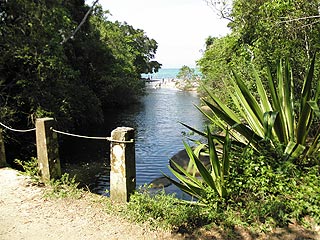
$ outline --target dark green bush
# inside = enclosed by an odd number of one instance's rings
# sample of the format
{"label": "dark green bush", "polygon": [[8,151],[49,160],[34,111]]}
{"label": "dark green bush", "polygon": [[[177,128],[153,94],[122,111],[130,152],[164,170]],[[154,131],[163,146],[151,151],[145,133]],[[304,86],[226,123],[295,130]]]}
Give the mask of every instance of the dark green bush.
{"label": "dark green bush", "polygon": [[319,225],[320,207],[320,181],[319,166],[309,167],[309,168],[298,166],[289,161],[278,161],[266,153],[258,157],[254,150],[247,148],[241,157],[236,159],[232,164],[228,183],[229,197],[226,207],[238,213],[241,221],[247,224],[266,224],[272,226],[284,226],[291,222],[297,221],[302,223],[306,217],[312,217]]}

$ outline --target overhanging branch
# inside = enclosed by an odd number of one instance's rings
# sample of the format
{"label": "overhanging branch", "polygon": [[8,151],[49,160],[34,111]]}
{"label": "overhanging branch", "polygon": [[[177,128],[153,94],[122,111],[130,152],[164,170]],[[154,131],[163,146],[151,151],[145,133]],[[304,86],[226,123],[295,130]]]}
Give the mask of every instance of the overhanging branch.
{"label": "overhanging branch", "polygon": [[63,41],[59,44],[63,44],[66,43],[69,39],[74,38],[75,34],[79,31],[81,27],[86,21],[90,14],[93,10],[94,6],[98,3],[99,0],[95,0],[92,5],[89,9],[80,23],[75,30],[71,33],[69,37],[63,39]]}
{"label": "overhanging branch", "polygon": [[231,22],[233,22],[233,20],[231,16],[230,15],[231,11],[231,7],[232,5],[230,2],[230,0],[203,0],[215,13],[216,11],[219,16],[220,14],[220,17],[227,20]]}
{"label": "overhanging branch", "polygon": [[282,21],[279,23],[287,23],[291,22],[304,20],[311,19],[320,18],[320,15],[314,15],[316,16],[311,16],[296,18]]}

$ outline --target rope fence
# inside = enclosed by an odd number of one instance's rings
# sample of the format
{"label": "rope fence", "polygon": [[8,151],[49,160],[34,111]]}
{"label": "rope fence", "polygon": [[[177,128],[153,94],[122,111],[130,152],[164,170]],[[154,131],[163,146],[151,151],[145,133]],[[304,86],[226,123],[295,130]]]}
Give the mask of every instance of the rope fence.
{"label": "rope fence", "polygon": [[[50,130],[56,133],[63,135],[80,138],[86,139],[101,140],[106,140],[110,142],[123,143],[133,143],[134,141],[133,139],[126,141],[115,140],[110,137],[102,137],[88,136],[75,134],[61,131],[55,129],[51,127]],[[0,125],[6,129],[12,131],[16,132],[25,133],[33,131],[36,131],[36,128],[29,129],[23,130],[15,129],[8,126],[0,122]]]}
{"label": "rope fence", "polygon": [[28,132],[34,131],[37,129],[35,128],[24,130],[20,130],[12,128],[0,122],[0,125],[5,128],[12,131],[17,132],[25,133]]}
{"label": "rope fence", "polygon": [[[103,137],[85,136],[61,131],[54,129],[55,122],[53,118],[41,118],[36,120],[35,128],[22,130],[12,128],[0,122],[0,126],[6,129],[11,131],[24,133],[34,131],[36,132],[36,143],[38,164],[42,180],[46,183],[47,182],[52,179],[61,178],[61,170],[59,154],[59,147],[57,134],[86,139],[103,140],[111,142],[110,147],[110,162],[111,166],[110,177],[110,198],[117,202],[125,202],[129,201],[129,196],[134,192],[136,185],[135,147],[134,142],[134,129],[129,127],[118,127],[111,132],[111,137]],[[6,160],[4,144],[2,133],[3,129],[0,127],[0,167],[6,166]],[[113,143],[120,143],[118,144],[111,144]]]}
{"label": "rope fence", "polygon": [[110,137],[99,137],[89,136],[74,134],[61,131],[51,128],[49,129],[53,131],[53,132],[68,136],[80,138],[86,139],[101,140],[106,140],[110,142],[123,143],[132,143],[135,141],[132,139],[128,141],[125,141],[115,140]]}

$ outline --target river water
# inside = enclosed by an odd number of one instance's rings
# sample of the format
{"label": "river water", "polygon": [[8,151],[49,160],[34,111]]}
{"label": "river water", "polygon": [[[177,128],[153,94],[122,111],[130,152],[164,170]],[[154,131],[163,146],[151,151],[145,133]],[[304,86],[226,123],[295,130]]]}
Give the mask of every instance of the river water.
{"label": "river water", "polygon": [[[143,97],[141,103],[134,106],[127,110],[111,111],[106,115],[105,124],[110,129],[114,129],[121,126],[131,127],[135,129],[136,169],[136,176],[137,186],[141,186],[150,182],[155,179],[163,176],[161,172],[172,175],[168,168],[169,159],[180,150],[184,149],[183,142],[190,131],[179,123],[180,121],[198,129],[203,129],[204,123],[204,119],[201,113],[196,109],[194,105],[199,105],[199,97],[194,93],[165,88],[155,89],[150,86],[147,90],[147,95]],[[103,195],[109,186],[109,172],[108,159],[103,160],[91,161],[89,163],[83,163],[81,172],[91,175],[91,180],[90,187],[92,191]],[[69,166],[71,170],[75,167]]]}

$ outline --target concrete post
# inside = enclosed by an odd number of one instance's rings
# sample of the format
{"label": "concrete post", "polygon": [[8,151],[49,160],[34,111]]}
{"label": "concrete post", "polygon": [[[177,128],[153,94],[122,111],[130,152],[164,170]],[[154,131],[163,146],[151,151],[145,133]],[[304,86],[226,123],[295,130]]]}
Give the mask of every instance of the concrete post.
{"label": "concrete post", "polygon": [[112,131],[111,136],[110,161],[111,165],[110,180],[110,199],[116,202],[120,203],[124,203],[129,201],[130,196],[134,191],[136,187],[136,177],[135,154],[135,147],[134,142],[126,142],[134,139],[134,129],[126,127],[119,127]]}
{"label": "concrete post", "polygon": [[7,166],[5,151],[4,142],[2,133],[2,129],[0,127],[0,167],[4,167]]}
{"label": "concrete post", "polygon": [[36,135],[37,155],[40,173],[43,181],[46,182],[52,179],[59,178],[61,177],[61,169],[59,156],[58,147],[57,134],[50,129],[54,126],[54,119],[50,118],[42,118],[36,120]]}

